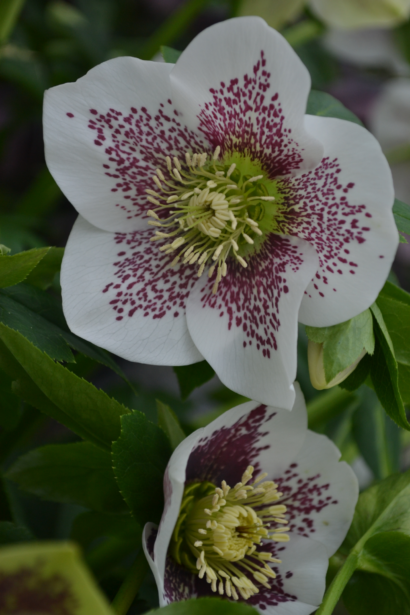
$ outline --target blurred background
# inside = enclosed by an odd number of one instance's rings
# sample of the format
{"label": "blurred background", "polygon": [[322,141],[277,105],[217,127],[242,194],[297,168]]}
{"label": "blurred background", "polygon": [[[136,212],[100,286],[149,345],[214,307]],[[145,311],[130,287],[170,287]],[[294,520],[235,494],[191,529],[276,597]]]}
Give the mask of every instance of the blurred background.
{"label": "blurred background", "polygon": [[[148,60],[162,61],[161,47],[166,46],[181,50],[204,28],[233,16],[257,14],[282,32],[309,70],[313,88],[331,93],[360,118],[364,125],[376,135],[391,164],[397,197],[405,202],[410,203],[410,6],[402,14],[391,19],[388,12],[367,17],[355,13],[354,0],[348,0],[351,20],[329,18],[324,1],[282,0],[24,0],[1,0],[0,5],[0,241],[14,253],[40,246],[64,247],[76,216],[75,210],[61,193],[45,166],[42,135],[42,102],[45,89],[79,78],[94,66],[113,57],[129,55]],[[130,406],[143,410],[152,420],[156,420],[155,398],[170,404],[188,431],[212,420],[217,414],[242,400],[222,386],[209,369],[200,379],[209,381],[191,393],[179,390],[177,370],[117,361],[134,385],[135,392],[111,371],[79,355],[77,363],[68,367]],[[301,327],[299,346],[299,380],[306,397],[316,409],[316,423],[310,426],[329,434],[356,469],[363,486],[387,473],[410,465],[410,450],[404,436],[386,416],[380,406],[388,466],[382,466],[369,441],[363,438],[366,416],[377,411],[378,400],[369,389],[356,395],[346,394],[340,415],[328,423],[323,417],[321,402],[329,393],[319,393],[311,387],[307,369],[306,336]],[[17,512],[38,538],[64,538],[70,534],[73,520],[81,509],[72,505],[52,504],[21,493],[10,483],[7,488]],[[56,422],[41,416],[30,432],[18,435],[20,452],[39,444],[73,439],[73,434]],[[402,242],[393,268],[392,279],[410,292],[410,245]],[[122,561],[120,552],[105,583],[109,595],[111,582],[115,588],[115,571]],[[155,605],[155,589],[148,584],[140,600]],[[57,274],[50,292],[59,297],[59,282]],[[11,437],[3,425],[0,443]]]}

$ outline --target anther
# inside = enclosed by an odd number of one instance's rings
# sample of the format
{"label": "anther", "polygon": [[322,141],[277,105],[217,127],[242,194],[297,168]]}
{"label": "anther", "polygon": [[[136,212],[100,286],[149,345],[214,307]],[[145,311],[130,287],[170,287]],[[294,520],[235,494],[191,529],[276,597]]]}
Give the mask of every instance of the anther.
{"label": "anther", "polygon": [[156,171],[157,174],[160,180],[162,180],[164,182],[166,181],[164,176],[161,170],[162,169],[157,168]]}
{"label": "anther", "polygon": [[159,220],[159,218],[157,214],[152,210],[148,210],[147,213],[147,215],[156,219],[157,220]]}
{"label": "anther", "polygon": [[171,173],[172,169],[172,165],[171,158],[168,156],[166,156],[166,161],[167,167],[170,173]]}
{"label": "anther", "polygon": [[245,268],[247,267],[247,263],[246,262],[241,256],[237,255],[236,256],[236,257],[239,263]]}
{"label": "anther", "polygon": [[152,178],[154,182],[160,190],[162,190],[162,186],[157,176],[155,174]]}
{"label": "anther", "polygon": [[181,171],[182,169],[179,159],[176,157],[174,157],[173,160],[175,166],[178,171]]}
{"label": "anther", "polygon": [[242,233],[243,236],[247,243],[252,244],[254,244],[253,238],[252,240],[251,237],[249,237],[246,233]]}
{"label": "anther", "polygon": [[232,163],[228,170],[227,175],[226,173],[226,177],[228,177],[229,178],[231,174],[232,174],[236,167],[236,164],[234,163]]}
{"label": "anther", "polygon": [[217,160],[219,156],[220,152],[221,149],[219,145],[215,148],[215,150],[213,156],[213,160]]}

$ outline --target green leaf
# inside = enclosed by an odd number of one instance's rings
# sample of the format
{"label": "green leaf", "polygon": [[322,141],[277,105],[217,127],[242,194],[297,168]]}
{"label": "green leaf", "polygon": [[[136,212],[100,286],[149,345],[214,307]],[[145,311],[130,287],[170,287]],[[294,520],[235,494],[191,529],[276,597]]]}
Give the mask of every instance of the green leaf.
{"label": "green leaf", "polygon": [[410,425],[408,421],[399,388],[399,374],[398,365],[394,353],[393,345],[387,329],[381,312],[377,305],[373,304],[371,308],[374,318],[374,328],[376,336],[376,348],[372,361],[370,374],[373,386],[382,405],[389,416],[401,427],[410,431]]}
{"label": "green leaf", "polygon": [[382,532],[392,532],[401,531],[410,537],[410,470],[400,474],[395,474],[373,485],[360,495],[353,521],[342,547],[344,553],[364,538],[364,543],[372,536]]}
{"label": "green leaf", "polygon": [[64,248],[59,248],[51,247],[45,256],[39,264],[27,277],[26,282],[34,286],[44,289],[48,288],[52,283],[56,274],[60,272],[62,260],[64,253]]}
{"label": "green leaf", "polygon": [[34,537],[30,530],[27,527],[10,522],[4,521],[0,523],[0,545],[12,544],[22,542],[28,542],[34,539]]}
{"label": "green leaf", "polygon": [[24,0],[3,0],[0,4],[0,42],[1,44],[5,43],[11,34],[18,18],[21,10],[24,5]]}
{"label": "green leaf", "polygon": [[359,393],[361,397],[361,402],[354,411],[352,423],[353,427],[352,432],[356,443],[362,456],[374,474],[376,479],[384,478],[399,470],[400,460],[400,430],[397,426],[385,413],[375,393],[367,387],[363,387]]}
{"label": "green leaf", "polygon": [[366,310],[357,316],[341,324],[329,327],[320,328],[306,327],[306,333],[311,340],[317,343],[323,343],[323,359],[326,381],[329,382],[334,379],[337,375],[355,362],[364,349],[371,355],[374,351],[375,341],[373,331],[373,320],[370,310]]}
{"label": "green leaf", "polygon": [[15,285],[25,280],[27,277],[46,255],[50,248],[40,248],[38,249],[34,249],[11,256],[9,255],[4,255],[0,256],[0,288],[3,288]]}
{"label": "green leaf", "polygon": [[368,377],[370,373],[372,358],[369,354],[366,354],[361,360],[354,371],[343,381],[338,385],[342,388],[346,390],[351,392],[355,391],[365,382]]}
{"label": "green leaf", "polygon": [[408,234],[410,234],[410,206],[403,202],[395,199],[393,207],[393,212],[397,228],[401,232]]}
{"label": "green leaf", "polygon": [[175,414],[170,407],[159,400],[157,402],[158,423],[168,437],[173,451],[186,437]]}
{"label": "green leaf", "polygon": [[399,386],[399,370],[395,356],[392,342],[381,312],[375,302],[371,307],[374,318],[374,328],[377,342],[370,370],[370,374],[373,386],[382,405],[388,414],[399,426],[410,431],[410,425],[407,419],[406,413],[401,396]]}
{"label": "green leaf", "polygon": [[362,126],[362,122],[340,102],[332,96],[324,92],[313,90],[311,90],[308,99],[306,112],[308,115],[312,115],[326,117],[332,117],[337,118],[355,123]]}
{"label": "green leaf", "polygon": [[376,301],[377,305],[380,309],[394,348],[394,352],[397,362],[410,366],[410,294],[387,281]]}
{"label": "green leaf", "polygon": [[146,615],[208,615],[212,612],[212,615],[257,615],[258,611],[253,607],[242,602],[232,602],[228,600],[222,600],[218,598],[196,598],[184,601],[172,603],[162,608],[149,611]]}
{"label": "green leaf", "polygon": [[70,615],[114,615],[104,596],[93,580],[89,571],[82,561],[77,547],[69,543],[52,543],[48,542],[19,545],[2,548],[0,552],[0,579],[2,583],[2,604],[11,605],[15,613],[21,613],[26,612],[28,603],[30,613],[43,613],[44,605],[52,605],[52,612]]}
{"label": "green leaf", "polygon": [[24,284],[0,291],[0,322],[21,333],[30,341],[41,350],[45,351],[51,358],[61,361],[74,362],[74,357],[69,347],[74,349],[88,357],[110,368],[131,386],[128,380],[123,372],[107,352],[83,340],[70,332],[65,321],[61,305],[61,300],[38,288]]}
{"label": "green leaf", "polygon": [[[354,615],[370,615],[376,612],[380,615],[409,612],[410,600],[408,567],[410,562],[410,470],[402,474],[395,474],[375,484],[360,495],[351,527],[339,552],[348,555],[325,595],[322,605],[317,613],[330,613],[351,575],[355,573],[344,593],[346,597],[350,612]],[[380,604],[374,602],[372,591],[380,597]],[[377,587],[386,589],[386,593],[383,597]],[[406,608],[397,610],[392,606],[395,604]],[[394,594],[396,599],[389,600]]]}
{"label": "green leaf", "polygon": [[141,412],[134,411],[130,414],[122,417],[121,422],[121,434],[119,438],[112,446],[113,468],[121,493],[128,504],[137,522],[142,525],[149,521],[158,522],[162,514],[164,501],[163,496],[163,481],[165,469],[172,451],[168,440],[161,428],[147,420]]}
{"label": "green leaf", "polygon": [[141,543],[142,528],[135,520],[129,512],[126,514],[112,514],[90,511],[82,513],[75,518],[73,524],[70,538],[79,543],[85,548],[96,539],[102,537],[110,537],[119,539],[131,544],[135,549],[139,547]]}
{"label": "green leaf", "polygon": [[344,602],[351,615],[381,615],[404,614],[410,612],[410,537],[399,532],[381,533],[367,541],[366,550],[361,559],[358,570],[347,587],[343,595]]}
{"label": "green leaf", "polygon": [[182,400],[186,399],[194,389],[199,387],[210,380],[214,376],[215,372],[211,366],[206,361],[202,361],[191,365],[174,367],[173,369],[177,376]]}
{"label": "green leaf", "polygon": [[160,49],[161,53],[165,62],[175,64],[182,52],[167,46],[164,45],[160,47]]}
{"label": "green leaf", "polygon": [[33,450],[19,458],[7,471],[6,477],[17,483],[22,489],[45,499],[61,502],[75,503],[97,511],[116,513],[126,511],[126,505],[119,492],[112,470],[110,454],[88,442],[50,445]]}
{"label": "green leaf", "polygon": [[13,390],[31,404],[70,428],[81,437],[103,448],[110,450],[112,441],[119,437],[120,429],[120,416],[130,411],[107,395],[51,359],[32,344],[20,334],[0,324],[0,338],[12,357],[12,362],[0,348],[1,366],[10,376],[19,380]]}
{"label": "green leaf", "polygon": [[12,391],[12,379],[6,374],[0,371],[0,427],[7,431],[13,430],[17,425],[21,417],[21,401]]}

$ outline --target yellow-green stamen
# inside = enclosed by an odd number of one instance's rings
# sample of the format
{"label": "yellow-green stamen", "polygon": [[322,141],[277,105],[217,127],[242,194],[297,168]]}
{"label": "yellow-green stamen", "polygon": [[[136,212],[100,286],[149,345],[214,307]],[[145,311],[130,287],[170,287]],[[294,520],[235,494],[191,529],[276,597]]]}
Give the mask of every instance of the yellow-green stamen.
{"label": "yellow-green stamen", "polygon": [[269,589],[269,580],[275,578],[276,574],[268,564],[281,562],[269,552],[263,550],[263,542],[268,540],[284,542],[289,540],[287,521],[284,515],[287,507],[278,503],[282,494],[278,492],[276,483],[264,480],[267,475],[263,473],[248,485],[255,469],[250,465],[243,475],[240,483],[231,488],[223,481],[220,488],[210,483],[192,483],[186,487],[183,498],[179,515],[170,544],[170,555],[179,563],[210,583],[212,591],[239,600],[239,595],[245,600],[260,591],[253,581],[256,581]]}
{"label": "yellow-green stamen", "polygon": [[[155,218],[148,223],[158,228],[151,241],[169,239],[159,250],[168,254],[177,253],[170,266],[174,266],[179,262],[198,266],[198,277],[208,268],[209,278],[217,271],[213,291],[217,292],[218,284],[228,271],[227,260],[228,256],[232,257],[243,267],[247,267],[246,259],[240,254],[241,246],[254,244],[256,236],[263,235],[258,223],[265,202],[275,201],[275,197],[268,194],[264,182],[264,175],[244,176],[237,168],[236,162],[227,167],[218,162],[221,149],[218,145],[210,161],[207,153],[195,154],[186,153],[183,163],[177,158],[166,157],[167,178],[159,168],[153,178],[154,183],[158,191],[147,189],[148,200],[154,207],[147,212],[150,217]],[[164,218],[164,210],[168,212],[168,216]]]}

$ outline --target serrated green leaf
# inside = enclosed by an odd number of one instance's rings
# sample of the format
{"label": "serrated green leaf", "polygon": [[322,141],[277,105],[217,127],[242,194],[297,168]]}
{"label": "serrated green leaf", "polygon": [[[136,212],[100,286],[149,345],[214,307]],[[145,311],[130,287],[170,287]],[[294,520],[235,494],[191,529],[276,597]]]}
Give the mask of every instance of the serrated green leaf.
{"label": "serrated green leaf", "polygon": [[121,435],[112,445],[112,453],[114,473],[120,490],[138,523],[144,525],[147,521],[158,522],[162,514],[164,501],[163,496],[163,481],[165,469],[172,452],[168,439],[161,428],[147,420],[141,412],[133,411],[132,413],[121,418]]}
{"label": "serrated green leaf", "polygon": [[66,323],[61,306],[61,300],[38,288],[25,284],[20,285],[0,291],[0,322],[20,332],[36,346],[47,353],[51,358],[62,361],[73,362],[74,357],[69,347],[110,368],[131,386],[124,373],[107,352],[80,338],[70,332]]}
{"label": "serrated green leaf", "polygon": [[401,232],[408,234],[410,234],[410,206],[403,202],[397,199],[395,199],[393,207],[393,212],[397,228]]}
{"label": "serrated green leaf", "polygon": [[[77,547],[70,543],[33,543],[2,548],[0,552],[0,577],[2,584],[1,602],[5,605],[5,612],[26,613],[28,603],[30,612],[42,613],[45,605],[53,604],[53,613],[64,613],[68,615],[114,615],[104,596],[95,583],[86,567],[82,561]],[[8,605],[12,605],[13,610],[9,611]]]}
{"label": "serrated green leaf", "polygon": [[322,328],[306,327],[306,332],[309,338],[314,342],[323,344],[323,361],[326,379],[327,382],[331,382],[337,375],[355,362],[364,349],[371,355],[374,351],[375,341],[373,331],[373,321],[371,311],[367,310],[351,319],[341,324]]}
{"label": "serrated green leaf", "polygon": [[352,524],[341,549],[345,552],[356,545],[364,536],[366,541],[372,536],[382,532],[394,532],[399,531],[410,536],[410,470],[400,474],[395,474],[373,485],[361,494],[359,498]]}
{"label": "serrated green leaf", "polygon": [[0,256],[0,288],[10,287],[24,281],[27,277],[46,255],[50,248],[40,248],[38,249],[34,249],[14,255],[4,255]]}
{"label": "serrated green leaf", "polygon": [[232,602],[228,600],[222,600],[218,598],[196,598],[194,599],[172,603],[160,609],[155,609],[148,612],[147,615],[208,615],[212,612],[212,615],[257,615],[258,611],[253,607],[242,602]]}
{"label": "serrated green leaf", "polygon": [[160,49],[162,55],[165,62],[175,64],[182,52],[167,46],[163,45]]}
{"label": "serrated green leaf", "polygon": [[75,503],[97,511],[104,512],[118,513],[127,510],[126,505],[119,492],[112,470],[110,453],[101,449],[88,442],[49,445],[33,450],[17,459],[6,473],[6,477],[17,483],[21,488],[42,498],[54,501]]}
{"label": "serrated green leaf", "polygon": [[182,400],[186,399],[194,389],[199,387],[210,380],[214,376],[215,372],[211,366],[205,361],[201,361],[201,362],[185,366],[178,366],[173,368],[175,373],[176,373],[180,389]]}
{"label": "serrated green leaf", "polygon": [[51,285],[56,274],[60,271],[62,260],[64,253],[64,248],[51,247],[47,253],[41,261],[29,275],[26,279],[27,283],[42,289],[46,289]]}
{"label": "serrated green leaf", "polygon": [[306,114],[325,117],[332,117],[341,119],[355,123],[359,125],[363,123],[350,111],[341,103],[331,95],[317,90],[311,90],[308,98]]}
{"label": "serrated green leaf", "polygon": [[160,400],[156,400],[158,417],[158,423],[168,437],[172,450],[174,450],[186,437],[175,414],[168,405],[164,404]]}
{"label": "serrated green leaf", "polygon": [[410,431],[410,425],[408,421],[399,388],[399,371],[397,362],[395,358],[393,345],[381,312],[377,305],[373,304],[371,308],[374,318],[374,327],[376,338],[376,346],[374,355],[372,359],[370,374],[373,386],[382,405],[389,416],[401,427]]}
{"label": "serrated green leaf", "polygon": [[410,578],[409,574],[410,562],[410,538],[400,532],[386,532],[373,537],[366,544],[366,549],[360,560],[358,570],[344,592],[343,599],[351,615],[387,615],[404,614],[410,612]]}
{"label": "serrated green leaf", "polygon": [[[120,417],[131,411],[85,380],[81,379],[61,365],[56,363],[32,344],[19,333],[0,323],[0,338],[6,348],[12,356],[12,362],[8,357],[2,358],[1,367],[10,370],[10,375],[18,380],[17,386],[12,389],[20,394],[34,405],[71,429],[81,437],[103,448],[110,450],[112,441],[119,437],[120,429]],[[0,358],[2,353],[0,348]]]}
{"label": "serrated green leaf", "polygon": [[372,358],[369,354],[366,354],[359,363],[355,370],[343,381],[338,385],[342,388],[346,390],[351,392],[355,391],[365,382],[368,377],[370,373]]}
{"label": "serrated green leaf", "polygon": [[135,549],[139,547],[141,543],[142,528],[136,521],[129,512],[126,514],[112,514],[90,511],[79,514],[74,520],[71,533],[70,538],[80,544],[85,548],[96,539],[102,537],[113,537],[131,544]]}
{"label": "serrated green leaf", "polygon": [[0,545],[4,545],[17,543],[22,542],[29,542],[35,538],[32,533],[27,527],[10,522],[4,521],[0,523]]}

